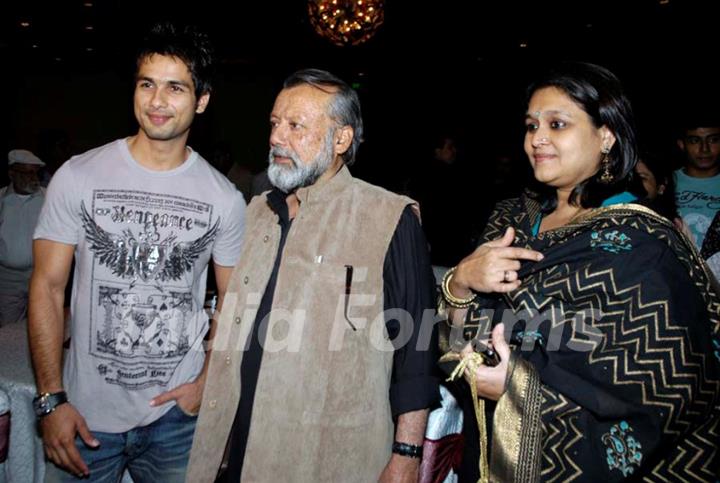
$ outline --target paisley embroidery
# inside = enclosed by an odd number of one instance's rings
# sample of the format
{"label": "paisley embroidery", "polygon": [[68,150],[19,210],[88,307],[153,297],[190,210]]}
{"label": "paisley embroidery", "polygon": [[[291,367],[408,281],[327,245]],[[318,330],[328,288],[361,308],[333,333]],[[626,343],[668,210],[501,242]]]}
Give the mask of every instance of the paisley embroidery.
{"label": "paisley embroidery", "polygon": [[606,447],[606,460],[610,470],[617,469],[623,473],[623,476],[628,476],[634,472],[635,466],[639,467],[642,460],[641,444],[630,434],[633,430],[626,421],[623,421],[611,427],[610,431],[602,436],[602,441]]}
{"label": "paisley embroidery", "polygon": [[592,249],[601,249],[616,254],[622,251],[627,251],[632,250],[631,238],[625,234],[617,230],[606,231],[600,230],[602,231],[592,231],[591,236],[590,245]]}
{"label": "paisley embroidery", "polygon": [[518,344],[525,342],[527,340],[533,343],[537,343],[540,345],[544,345],[544,340],[543,336],[540,332],[536,330],[537,331],[521,331],[517,333],[515,337]]}

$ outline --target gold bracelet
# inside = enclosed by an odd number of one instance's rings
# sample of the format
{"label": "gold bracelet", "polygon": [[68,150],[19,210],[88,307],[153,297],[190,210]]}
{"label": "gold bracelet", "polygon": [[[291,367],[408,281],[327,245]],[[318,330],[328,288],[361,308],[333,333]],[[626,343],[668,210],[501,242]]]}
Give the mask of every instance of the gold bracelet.
{"label": "gold bracelet", "polygon": [[450,292],[449,285],[450,281],[457,267],[453,267],[447,271],[442,280],[441,287],[443,297],[449,306],[461,309],[468,308],[475,299],[475,295],[473,294],[469,297],[464,299],[456,297]]}

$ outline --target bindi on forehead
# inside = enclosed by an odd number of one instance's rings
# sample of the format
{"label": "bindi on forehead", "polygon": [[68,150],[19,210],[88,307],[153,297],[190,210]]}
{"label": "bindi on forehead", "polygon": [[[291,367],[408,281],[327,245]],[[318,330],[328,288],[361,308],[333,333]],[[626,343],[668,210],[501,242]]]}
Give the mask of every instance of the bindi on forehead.
{"label": "bindi on forehead", "polygon": [[538,118],[545,116],[560,115],[571,116],[579,110],[584,112],[581,106],[579,105],[563,91],[555,87],[547,87],[536,90],[531,98],[528,107],[527,117]]}
{"label": "bindi on forehead", "polygon": [[542,117],[551,117],[560,115],[561,116],[569,117],[573,117],[573,115],[570,111],[562,109],[549,109],[544,111],[538,110],[531,112],[526,113],[526,117],[534,119],[539,119]]}

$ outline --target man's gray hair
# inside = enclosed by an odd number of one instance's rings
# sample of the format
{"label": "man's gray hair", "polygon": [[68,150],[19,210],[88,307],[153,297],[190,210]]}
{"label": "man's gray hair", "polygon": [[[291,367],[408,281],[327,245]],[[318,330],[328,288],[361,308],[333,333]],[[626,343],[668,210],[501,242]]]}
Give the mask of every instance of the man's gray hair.
{"label": "man's gray hair", "polygon": [[318,69],[303,69],[292,74],[284,81],[283,88],[285,89],[304,84],[310,85],[325,92],[333,94],[333,98],[330,104],[330,117],[341,126],[348,125],[353,128],[354,133],[352,143],[346,152],[342,154],[344,163],[349,166],[355,161],[357,151],[363,139],[363,123],[359,98],[356,91],[345,82],[329,72]]}

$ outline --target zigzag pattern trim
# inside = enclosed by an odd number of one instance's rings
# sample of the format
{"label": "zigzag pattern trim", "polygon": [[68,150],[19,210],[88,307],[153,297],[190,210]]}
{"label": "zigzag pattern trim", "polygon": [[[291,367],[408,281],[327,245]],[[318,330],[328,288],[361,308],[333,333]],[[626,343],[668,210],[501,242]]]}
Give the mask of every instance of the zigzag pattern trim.
{"label": "zigzag pattern trim", "polygon": [[[619,288],[611,269],[593,269],[587,265],[571,274],[568,265],[560,265],[535,274],[517,291],[504,297],[515,310],[553,310],[550,315],[551,327],[570,328],[570,341],[587,343],[587,337],[580,337],[571,322],[579,310],[602,311],[603,317],[592,324],[603,333],[601,339],[588,354],[588,364],[610,366],[611,384],[637,391],[643,404],[657,408],[658,415],[664,420],[663,432],[676,438],[671,456],[659,462],[643,480],[655,482],[700,481],[716,482],[718,476],[720,408],[717,399],[720,392],[720,381],[707,379],[707,371],[714,363],[709,355],[693,350],[689,342],[687,328],[673,323],[678,314],[664,301],[647,301],[643,298],[641,284]],[[710,317],[710,333],[720,334],[720,298],[706,267],[692,244],[676,231],[668,221],[644,207],[626,205],[620,208],[598,209],[588,218],[558,230],[551,230],[540,235],[544,249],[556,246],[592,229],[627,227],[652,235],[667,245],[686,269],[704,301]],[[544,404],[543,481],[573,481],[583,474],[570,456],[581,437],[576,424],[580,407],[563,396],[543,387]],[[485,231],[483,239],[488,240],[502,236],[507,226],[515,227],[517,234],[515,245],[529,247],[528,218],[521,212],[530,210],[516,199],[499,204]]]}
{"label": "zigzag pattern trim", "polygon": [[580,412],[580,407],[570,401],[560,394],[551,391],[543,385],[542,390],[544,400],[543,405],[542,417],[544,421],[549,420],[550,422],[544,425],[546,433],[543,443],[543,457],[541,476],[545,482],[570,482],[583,475],[583,471],[573,460],[570,454],[573,446],[582,438],[582,434],[575,424]]}

